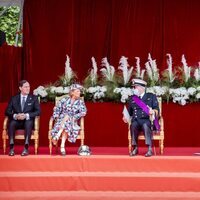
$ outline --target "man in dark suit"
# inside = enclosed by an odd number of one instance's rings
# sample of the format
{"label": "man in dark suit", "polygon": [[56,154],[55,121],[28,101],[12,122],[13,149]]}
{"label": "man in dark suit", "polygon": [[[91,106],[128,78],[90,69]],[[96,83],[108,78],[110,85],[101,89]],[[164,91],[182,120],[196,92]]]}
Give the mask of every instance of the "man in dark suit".
{"label": "man in dark suit", "polygon": [[25,146],[21,156],[27,156],[29,153],[28,149],[31,135],[34,124],[34,121],[35,117],[40,115],[40,107],[38,99],[36,96],[29,94],[30,92],[30,85],[27,80],[23,80],[19,82],[19,85],[20,93],[15,96],[12,97],[5,112],[6,116],[10,117],[9,118],[8,130],[9,140],[10,147],[9,156],[13,156],[15,155],[14,150],[14,146],[15,130],[18,129],[25,129]]}
{"label": "man in dark suit", "polygon": [[[140,131],[143,131],[145,136],[145,143],[148,147],[148,150],[144,157],[149,157],[153,155],[152,148],[152,130],[153,126],[151,120],[152,116],[158,115],[159,111],[159,108],[157,98],[153,93],[146,93],[146,87],[147,83],[143,80],[139,79],[133,79],[134,95],[130,97],[128,106],[128,110],[129,114],[131,117],[131,127],[132,142],[133,150],[130,155],[130,156],[134,156],[138,154],[138,138]],[[127,124],[127,121],[124,117],[123,119]]]}
{"label": "man in dark suit", "polygon": [[5,42],[6,44],[6,36],[5,32],[4,32],[0,30],[0,46],[2,46]]}

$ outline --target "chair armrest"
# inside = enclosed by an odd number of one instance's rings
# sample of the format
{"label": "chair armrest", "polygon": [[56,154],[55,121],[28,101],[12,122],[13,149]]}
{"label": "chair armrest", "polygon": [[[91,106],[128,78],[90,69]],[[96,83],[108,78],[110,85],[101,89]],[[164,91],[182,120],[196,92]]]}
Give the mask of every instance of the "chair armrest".
{"label": "chair armrest", "polygon": [[8,117],[6,116],[4,119],[3,126],[3,130],[7,130],[8,121]]}
{"label": "chair armrest", "polygon": [[52,130],[53,126],[53,122],[54,120],[52,116],[49,121],[49,130]]}
{"label": "chair armrest", "polygon": [[128,139],[131,139],[130,126],[132,125],[129,123],[127,123],[128,127]]}
{"label": "chair armrest", "polygon": [[84,117],[81,117],[80,122],[81,131],[82,130],[84,130]]}
{"label": "chair armrest", "polygon": [[34,122],[34,130],[39,130],[40,118],[39,116],[36,116]]}
{"label": "chair armrest", "polygon": [[162,116],[161,116],[159,120],[160,126],[160,135],[163,135],[164,137],[164,120]]}

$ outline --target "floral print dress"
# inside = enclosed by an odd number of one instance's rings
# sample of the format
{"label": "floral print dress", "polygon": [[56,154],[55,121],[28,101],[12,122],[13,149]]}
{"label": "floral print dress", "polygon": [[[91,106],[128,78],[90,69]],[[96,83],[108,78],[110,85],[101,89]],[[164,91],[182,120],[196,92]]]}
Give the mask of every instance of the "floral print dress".
{"label": "floral print dress", "polygon": [[[56,121],[53,128],[51,133],[53,138],[54,137],[59,138],[61,134],[62,133],[58,131],[62,128],[68,135],[68,141],[72,143],[75,143],[80,129],[79,125],[77,123],[80,118],[86,115],[87,110],[84,101],[81,99],[79,99],[75,100],[72,104],[72,99],[69,97],[67,97],[60,100],[56,107],[54,107],[53,114],[53,119],[56,120]],[[67,114],[69,117],[69,118],[66,122],[64,118]]]}

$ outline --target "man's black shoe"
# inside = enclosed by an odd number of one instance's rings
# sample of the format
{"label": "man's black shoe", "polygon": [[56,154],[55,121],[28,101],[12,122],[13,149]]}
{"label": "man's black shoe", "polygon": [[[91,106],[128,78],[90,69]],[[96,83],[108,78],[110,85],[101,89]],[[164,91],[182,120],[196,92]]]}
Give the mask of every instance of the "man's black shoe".
{"label": "man's black shoe", "polygon": [[10,156],[14,156],[15,154],[13,147],[11,150],[10,148],[9,155]]}
{"label": "man's black shoe", "polygon": [[145,155],[145,157],[151,157],[153,154],[151,149],[149,149]]}
{"label": "man's black shoe", "polygon": [[22,153],[21,152],[21,156],[28,156],[29,154],[29,153],[28,149],[24,149]]}
{"label": "man's black shoe", "polygon": [[136,156],[138,153],[138,148],[136,146],[134,149],[130,154],[130,156]]}

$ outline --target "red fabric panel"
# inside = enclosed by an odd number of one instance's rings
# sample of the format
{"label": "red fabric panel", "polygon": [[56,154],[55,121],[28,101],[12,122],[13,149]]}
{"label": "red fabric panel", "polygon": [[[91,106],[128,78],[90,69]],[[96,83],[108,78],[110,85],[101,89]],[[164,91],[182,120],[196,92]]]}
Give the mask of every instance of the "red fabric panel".
{"label": "red fabric panel", "polygon": [[[103,147],[109,146],[113,147],[122,146],[126,147],[128,144],[128,139],[127,126],[122,120],[122,112],[123,106],[122,104],[108,103],[86,103],[87,108],[88,112],[85,118],[85,144],[90,146]],[[185,106],[181,106],[176,104],[170,103],[169,104],[163,103],[163,111],[164,123],[165,135],[164,146],[173,147],[177,146],[181,147],[200,147],[199,122],[199,118],[200,108],[199,104],[189,104]],[[48,125],[51,114],[52,116],[53,104],[51,103],[42,103],[41,106],[42,112],[40,120],[40,146],[48,146]],[[4,111],[7,104],[0,104],[0,124],[3,124]],[[67,146],[80,146],[80,141],[76,142],[78,143],[71,144],[67,141]],[[144,141],[140,141],[140,146],[144,146]]]}
{"label": "red fabric panel", "polygon": [[112,20],[111,43],[111,53],[110,57],[115,66],[117,67],[121,56],[124,55],[128,57],[131,64],[135,66],[135,56],[140,56],[141,60],[142,67],[147,60],[148,53],[151,53],[152,57],[157,59],[158,65],[161,70],[164,67],[159,64],[162,62],[162,53],[163,49],[162,42],[163,38],[162,31],[163,21],[162,23],[163,13],[162,7],[163,5],[163,1],[157,0],[152,0],[148,1],[142,0],[126,0],[124,1],[113,1],[112,14]]}
{"label": "red fabric panel", "polygon": [[164,0],[163,9],[164,16],[163,19],[163,57],[165,58],[166,53],[171,53],[173,57],[173,61],[176,66],[181,66],[181,55],[184,54],[186,55],[186,58],[189,65],[197,66],[200,59],[199,49],[200,35],[200,27],[199,18],[200,2],[197,0],[185,0],[181,1],[177,0],[173,1]]}
{"label": "red fabric panel", "polygon": [[1,47],[0,48],[0,102],[8,101],[9,98],[18,91],[18,83],[21,77],[21,70],[22,52],[22,48],[4,45]]}
{"label": "red fabric panel", "polygon": [[117,68],[120,56],[124,55],[128,57],[131,65],[135,65],[135,56],[141,57],[143,67],[149,51],[157,61],[159,69],[162,70],[166,68],[166,53],[172,53],[174,63],[180,66],[181,54],[185,53],[189,65],[196,65],[200,59],[198,48],[200,40],[200,26],[198,12],[199,14],[200,5],[198,0],[176,0],[172,1],[164,0],[123,0],[125,1],[117,0],[61,0],[57,1],[53,0],[33,1],[29,0],[25,0],[24,9],[24,65],[23,76],[30,81],[33,87],[43,84],[56,81],[59,75],[64,73],[65,54],[69,54],[71,58],[71,66],[77,72],[80,79],[86,76],[87,72],[91,67],[90,57],[95,56],[99,65],[102,57],[107,56],[111,63]]}
{"label": "red fabric panel", "polygon": [[87,71],[91,66],[90,58],[94,56],[99,60],[104,56],[108,56],[110,25],[109,13],[110,11],[110,1],[105,0],[97,1],[86,0],[82,1],[67,1],[63,0],[59,1],[39,1],[35,2],[27,0],[25,1],[24,16],[24,40],[25,70],[24,75],[28,80],[32,80],[34,86],[44,83],[48,83],[51,81],[56,81],[59,75],[64,73],[66,54],[70,55],[72,68],[77,72],[80,79],[85,75]]}

